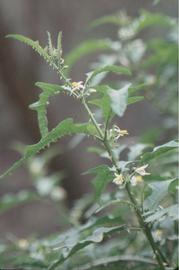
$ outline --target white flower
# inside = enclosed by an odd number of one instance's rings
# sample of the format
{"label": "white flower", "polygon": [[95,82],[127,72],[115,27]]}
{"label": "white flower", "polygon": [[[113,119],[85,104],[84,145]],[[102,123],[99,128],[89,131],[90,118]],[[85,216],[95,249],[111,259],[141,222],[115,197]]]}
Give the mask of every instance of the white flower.
{"label": "white flower", "polygon": [[17,244],[18,244],[18,247],[22,249],[26,249],[29,245],[29,242],[25,239],[20,239]]}
{"label": "white flower", "polygon": [[156,230],[152,233],[154,238],[156,242],[159,241],[161,241],[162,240],[163,232],[161,229],[158,229]]}
{"label": "white flower", "polygon": [[71,84],[71,88],[70,92],[71,90],[71,95],[73,95],[77,97],[78,99],[81,95],[81,90],[84,90],[84,86],[83,81],[78,81],[80,82],[72,82]]}
{"label": "white flower", "polygon": [[132,176],[132,177],[130,181],[132,186],[136,186],[136,185],[141,183],[143,180],[141,176],[139,175],[135,176]]}
{"label": "white flower", "polygon": [[128,131],[126,130],[121,130],[118,126],[114,125],[113,129],[110,130],[110,133],[113,134],[114,134],[115,138],[115,140],[118,140],[120,137],[124,137],[122,136],[128,135]]}
{"label": "white flower", "polygon": [[78,81],[80,82],[73,82],[71,83],[72,87],[72,92],[77,91],[75,90],[80,90],[84,89],[83,81]]}
{"label": "white flower", "polygon": [[151,174],[145,171],[145,170],[148,166],[148,164],[147,164],[145,165],[144,165],[135,169],[135,172],[142,176],[149,175]]}
{"label": "white flower", "polygon": [[113,183],[115,183],[117,185],[122,185],[124,182],[124,178],[122,174],[119,174],[115,173],[115,178],[113,179]]}

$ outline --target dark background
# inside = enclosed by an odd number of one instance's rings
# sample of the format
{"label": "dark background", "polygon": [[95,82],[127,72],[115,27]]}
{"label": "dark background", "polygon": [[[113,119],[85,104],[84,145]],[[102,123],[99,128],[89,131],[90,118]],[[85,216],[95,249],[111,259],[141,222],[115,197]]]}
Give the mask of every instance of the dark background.
{"label": "dark background", "polygon": [[[34,102],[38,94],[38,90],[34,86],[35,81],[55,82],[59,83],[56,74],[50,71],[48,66],[29,48],[17,42],[5,39],[5,35],[12,33],[17,33],[26,35],[34,39],[39,39],[45,46],[46,40],[46,31],[49,30],[55,40],[58,31],[63,31],[63,43],[64,53],[68,52],[82,41],[88,38],[101,37],[115,37],[116,31],[113,27],[107,26],[90,31],[88,27],[91,21],[102,16],[112,14],[125,9],[130,16],[137,16],[142,8],[150,11],[163,12],[169,15],[177,16],[177,1],[173,0],[163,0],[156,6],[152,5],[153,1],[147,0],[68,0],[0,0],[0,173],[8,168],[20,155],[12,149],[13,142],[21,142],[25,144],[31,144],[36,142],[40,139],[35,112],[28,109],[28,105]],[[53,206],[46,203],[31,203],[31,204],[20,206],[1,215],[0,222],[0,235],[2,236],[8,233],[16,234],[19,238],[35,232],[41,235],[59,229],[57,214],[56,210]],[[83,193],[89,189],[88,183],[88,179],[80,175],[86,169],[99,163],[96,157],[84,151],[84,145],[91,143],[86,141],[77,148],[65,154],[60,158],[53,162],[50,169],[66,169],[68,175],[65,180],[64,185],[67,191],[69,205]],[[128,129],[132,135],[131,140],[135,140],[136,136],[147,127],[158,125],[160,122],[160,114],[147,103],[141,103],[140,105],[132,107],[121,122],[123,127]],[[84,120],[86,117],[79,103],[68,97],[62,96],[52,101],[52,106],[49,107],[48,115],[51,128],[67,116],[72,116],[77,120]],[[29,176],[25,168],[21,168],[11,176],[6,178],[1,184],[0,195],[10,192],[15,193],[24,188],[31,188],[32,184]],[[91,60],[95,59],[94,55],[91,59],[88,57],[82,59],[77,65],[72,74],[72,79],[77,81],[82,80]],[[67,139],[60,141],[60,145],[65,146]],[[152,35],[150,31],[146,34]]]}

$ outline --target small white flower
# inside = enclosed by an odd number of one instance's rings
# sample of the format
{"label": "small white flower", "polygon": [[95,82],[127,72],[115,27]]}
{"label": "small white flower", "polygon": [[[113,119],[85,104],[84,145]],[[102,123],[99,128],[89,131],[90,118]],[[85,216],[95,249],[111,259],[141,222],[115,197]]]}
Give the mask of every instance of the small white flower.
{"label": "small white flower", "polygon": [[110,131],[111,136],[114,137],[115,140],[117,140],[121,137],[126,136],[124,135],[128,135],[128,131],[126,130],[121,130],[118,126],[114,125],[114,126]]}
{"label": "small white flower", "polygon": [[72,88],[71,89],[71,95],[73,95],[77,97],[77,98],[80,97],[81,93],[81,90],[85,90],[84,89],[83,81],[78,81],[80,82],[72,82],[71,84]]}
{"label": "small white flower", "polygon": [[156,242],[161,241],[162,240],[163,232],[161,229],[158,229],[153,232],[153,236]]}
{"label": "small white flower", "polygon": [[130,181],[132,186],[136,186],[136,185],[141,183],[143,180],[141,176],[139,175],[135,176],[132,176],[132,177]]}
{"label": "small white flower", "polygon": [[22,249],[26,249],[29,245],[29,241],[28,243],[27,239],[20,239],[17,244],[18,244],[18,247]]}
{"label": "small white flower", "polygon": [[144,165],[135,169],[135,172],[142,176],[149,175],[151,174],[145,171],[145,170],[148,166],[148,164],[147,164],[145,165]]}
{"label": "small white flower", "polygon": [[84,89],[83,81],[78,81],[80,82],[72,82],[72,91],[74,91]]}
{"label": "small white flower", "polygon": [[113,183],[115,183],[117,185],[122,185],[124,182],[124,178],[122,174],[119,174],[115,173],[115,178],[113,179]]}

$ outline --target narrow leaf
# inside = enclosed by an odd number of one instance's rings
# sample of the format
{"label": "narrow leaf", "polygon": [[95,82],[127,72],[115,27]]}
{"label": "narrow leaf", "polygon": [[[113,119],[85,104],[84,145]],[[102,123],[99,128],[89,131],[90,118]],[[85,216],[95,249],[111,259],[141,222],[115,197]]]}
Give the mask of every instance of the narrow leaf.
{"label": "narrow leaf", "polygon": [[129,75],[131,75],[131,73],[129,69],[125,67],[121,66],[113,65],[106,65],[108,66],[101,67],[96,69],[88,74],[86,82],[86,84],[90,84],[90,83],[95,76],[101,73],[107,72],[106,73],[110,72],[118,74]]}
{"label": "narrow leaf", "polygon": [[138,102],[144,100],[144,97],[142,96],[135,96],[133,97],[129,97],[128,100],[128,105],[130,105]]}
{"label": "narrow leaf", "polygon": [[22,35],[14,34],[10,34],[5,37],[10,38],[11,38],[19,41],[24,43],[28,45],[33,49],[48,62],[49,60],[49,56],[46,50],[40,46],[39,42],[37,41],[35,41],[29,38]]}
{"label": "narrow leaf", "polygon": [[36,144],[28,146],[25,151],[24,156],[15,163],[2,175],[0,176],[0,180],[1,179],[10,174],[15,170],[21,166],[25,161],[33,156],[46,147],[50,144],[57,141],[57,140],[66,135],[70,135],[78,133],[82,133],[90,135],[94,135],[95,133],[95,129],[94,129],[92,124],[87,123],[81,124],[75,124],[72,119],[66,119],[60,123],[45,136]]}
{"label": "narrow leaf", "polygon": [[103,50],[110,49],[110,45],[109,40],[104,39],[91,39],[93,40],[88,40],[82,43],[77,47],[72,50],[71,52],[66,55],[65,60],[65,61],[68,66],[68,72],[69,72],[73,65],[82,57],[88,54],[95,52],[99,50]]}
{"label": "narrow leaf", "polygon": [[38,119],[38,123],[41,135],[43,138],[48,132],[48,126],[47,111],[48,102],[50,97],[53,96],[61,91],[65,90],[61,86],[53,84],[38,82],[36,84],[34,84],[44,91],[39,95],[39,100],[31,105],[30,104],[30,108],[37,111]]}
{"label": "narrow leaf", "polygon": [[102,17],[93,21],[90,25],[91,28],[94,28],[98,26],[106,24],[110,24],[117,25],[117,26],[121,25],[122,18],[118,15],[120,14],[115,14],[117,15],[110,15]]}

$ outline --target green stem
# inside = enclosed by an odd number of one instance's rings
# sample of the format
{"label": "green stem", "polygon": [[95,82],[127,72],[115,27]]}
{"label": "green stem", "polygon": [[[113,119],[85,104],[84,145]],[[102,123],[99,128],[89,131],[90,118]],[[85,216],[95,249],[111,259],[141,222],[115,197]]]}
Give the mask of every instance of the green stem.
{"label": "green stem", "polygon": [[157,260],[159,265],[162,270],[166,270],[165,269],[164,263],[167,264],[167,262],[165,258],[156,244],[154,240],[150,229],[143,219],[143,218],[140,211],[137,206],[137,203],[135,198],[132,194],[130,190],[130,187],[128,182],[126,185],[126,190],[131,202],[136,206],[134,209],[139,223],[149,242],[152,248]]}
{"label": "green stem", "polygon": [[93,114],[87,104],[84,97],[82,98],[82,102],[89,115],[91,120],[95,127],[99,135],[101,140],[103,140],[104,136],[103,132],[102,131],[99,126],[99,125],[96,120]]}
{"label": "green stem", "polygon": [[[135,207],[134,206],[135,211],[138,221],[152,248],[161,270],[165,270],[165,265],[163,264],[167,264],[166,260],[162,253],[158,247],[154,240],[150,229],[143,219],[142,215],[138,207],[138,205],[135,198],[131,193],[129,183],[127,183],[126,186],[126,190],[130,200]],[[118,163],[115,157],[108,140],[103,133],[90,109],[87,104],[84,98],[83,98],[82,102],[87,111],[89,115],[91,120],[96,128],[97,131],[110,157],[112,163],[115,167],[117,172],[120,173],[120,170],[118,166]]]}

